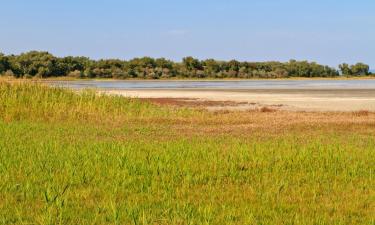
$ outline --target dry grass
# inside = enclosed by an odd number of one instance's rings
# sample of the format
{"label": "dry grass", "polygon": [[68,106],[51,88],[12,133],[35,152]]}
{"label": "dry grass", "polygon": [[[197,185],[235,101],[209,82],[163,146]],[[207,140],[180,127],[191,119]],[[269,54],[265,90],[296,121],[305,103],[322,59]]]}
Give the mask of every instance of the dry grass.
{"label": "dry grass", "polygon": [[367,110],[361,110],[359,111],[353,112],[354,117],[355,116],[362,117],[366,117],[370,115],[370,112]]}
{"label": "dry grass", "polygon": [[278,111],[277,110],[272,108],[266,107],[262,107],[261,109],[260,107],[260,112],[266,113],[270,113]]}

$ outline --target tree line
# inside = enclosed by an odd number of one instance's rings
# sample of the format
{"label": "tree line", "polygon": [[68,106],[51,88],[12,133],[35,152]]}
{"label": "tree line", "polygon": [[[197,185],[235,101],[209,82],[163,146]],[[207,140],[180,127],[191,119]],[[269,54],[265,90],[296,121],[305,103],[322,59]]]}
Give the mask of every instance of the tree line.
{"label": "tree line", "polygon": [[345,63],[339,65],[339,70],[325,65],[321,65],[314,62],[290,60],[289,62],[278,62],[274,61],[266,62],[241,62],[236,60],[226,61],[220,61],[212,59],[200,60],[190,57],[183,58],[182,62],[176,62],[163,58],[159,58],[155,59],[150,57],[136,58],[126,61],[117,59],[93,60],[87,57],[57,57],[47,52],[37,51],[32,51],[18,55],[5,55],[0,52],[0,75],[29,78],[35,77],[42,78],[66,76],[80,78],[115,78],[119,79],[138,78],[145,79],[188,78],[277,78],[300,77],[336,77],[341,75],[350,76],[364,76],[369,75],[369,66],[362,63],[358,63],[354,65],[349,65]]}

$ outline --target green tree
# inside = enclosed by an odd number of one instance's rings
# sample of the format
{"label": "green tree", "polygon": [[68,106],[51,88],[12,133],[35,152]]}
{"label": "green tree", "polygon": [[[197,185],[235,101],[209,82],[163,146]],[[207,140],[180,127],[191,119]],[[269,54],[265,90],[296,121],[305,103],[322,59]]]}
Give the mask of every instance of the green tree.
{"label": "green tree", "polygon": [[187,57],[183,58],[183,63],[186,68],[191,71],[196,70],[203,70],[203,67],[201,63],[198,59],[194,59],[193,57]]}
{"label": "green tree", "polygon": [[368,75],[369,73],[369,65],[367,65],[363,63],[358,63],[356,64],[351,66],[350,69],[352,73],[352,75],[357,76],[361,76]]}
{"label": "green tree", "polygon": [[[263,78],[280,77],[333,77],[339,75],[338,71],[333,68],[313,62],[291,60],[285,63],[273,61],[267,62],[241,62],[236,60],[226,61],[219,61],[212,59],[201,61],[192,57],[183,58],[182,63],[174,62],[164,58],[155,59],[150,57],[135,58],[128,61],[116,59],[112,59],[92,60],[86,57],[74,57],[70,56],[59,58],[47,52],[32,51],[17,55],[8,55],[0,54],[0,74],[10,70],[15,77],[30,76],[48,77],[51,76],[72,76],[94,78],[92,77],[127,79],[128,78],[150,78],[154,79],[176,77],[194,77],[198,78],[211,77],[215,78],[238,77],[242,78],[259,77]],[[369,68],[367,64],[360,63],[350,66],[346,64],[339,65],[343,75],[365,75],[369,74]]]}
{"label": "green tree", "polygon": [[8,59],[4,54],[0,53],[0,74],[1,74],[5,72],[10,69],[10,67]]}
{"label": "green tree", "polygon": [[347,76],[352,75],[352,72],[350,66],[346,63],[342,63],[344,64],[340,64],[339,67],[340,70],[342,74],[343,75]]}

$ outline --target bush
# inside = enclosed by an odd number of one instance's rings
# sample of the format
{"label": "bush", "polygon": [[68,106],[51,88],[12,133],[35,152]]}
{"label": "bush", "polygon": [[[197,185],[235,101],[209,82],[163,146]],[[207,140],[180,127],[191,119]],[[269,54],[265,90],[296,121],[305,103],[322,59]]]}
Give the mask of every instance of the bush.
{"label": "bush", "polygon": [[13,71],[12,70],[8,70],[2,75],[9,77],[13,77],[14,75]]}
{"label": "bush", "polygon": [[24,77],[24,78],[29,79],[33,78],[34,77],[29,74],[25,74]]}
{"label": "bush", "polygon": [[79,78],[83,77],[83,73],[81,71],[77,70],[71,72],[67,75],[70,77]]}

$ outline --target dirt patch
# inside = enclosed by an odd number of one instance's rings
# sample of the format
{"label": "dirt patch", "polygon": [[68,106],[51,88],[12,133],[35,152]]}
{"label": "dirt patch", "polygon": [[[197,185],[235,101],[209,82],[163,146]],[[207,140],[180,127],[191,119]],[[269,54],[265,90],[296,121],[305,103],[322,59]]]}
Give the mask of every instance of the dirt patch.
{"label": "dirt patch", "polygon": [[150,103],[158,105],[164,105],[176,107],[182,107],[203,109],[216,112],[218,111],[222,112],[239,111],[251,111],[256,110],[254,111],[269,112],[274,112],[281,109],[284,109],[285,106],[281,104],[279,105],[265,105],[257,103],[252,102],[238,101],[231,101],[207,100],[196,98],[140,98],[141,101]]}

